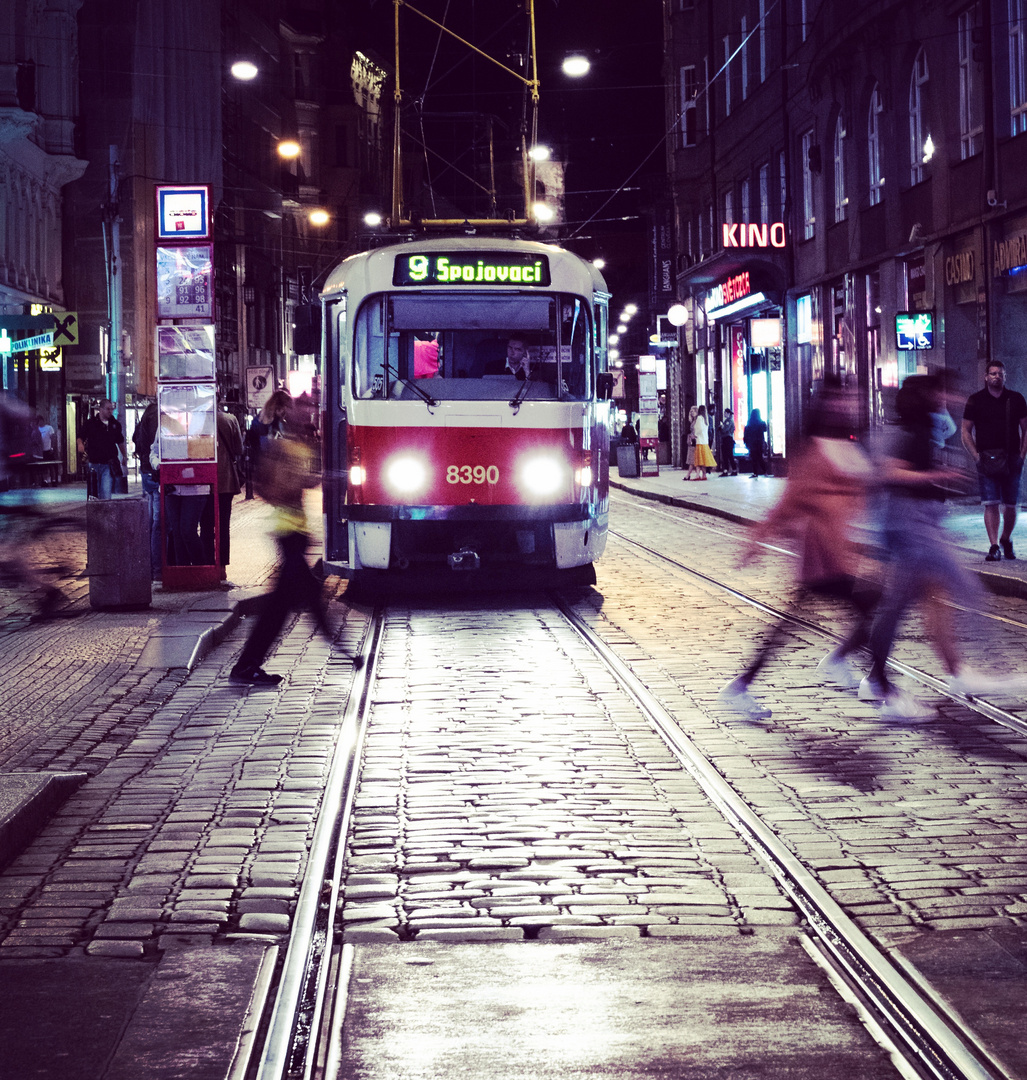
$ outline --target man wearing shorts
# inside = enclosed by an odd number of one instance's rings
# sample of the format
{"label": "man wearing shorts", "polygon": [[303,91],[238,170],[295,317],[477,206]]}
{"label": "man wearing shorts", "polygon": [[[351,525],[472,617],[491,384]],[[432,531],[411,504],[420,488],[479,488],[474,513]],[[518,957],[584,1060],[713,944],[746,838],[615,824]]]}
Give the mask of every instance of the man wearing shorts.
{"label": "man wearing shorts", "polygon": [[1020,394],[1005,388],[1005,368],[1001,361],[992,361],[987,364],[984,389],[970,395],[965,406],[961,435],[963,444],[977,466],[981,499],[984,509],[984,520],[990,545],[986,561],[1015,558],[1011,537],[1016,520],[1021,475],[1027,450],[1027,400]]}

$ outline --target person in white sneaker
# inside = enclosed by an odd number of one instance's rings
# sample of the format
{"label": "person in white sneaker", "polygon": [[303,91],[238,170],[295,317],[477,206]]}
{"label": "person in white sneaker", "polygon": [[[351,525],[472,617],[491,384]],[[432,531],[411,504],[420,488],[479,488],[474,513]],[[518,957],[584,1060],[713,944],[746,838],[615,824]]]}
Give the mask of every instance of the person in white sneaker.
{"label": "person in white sneaker", "polygon": [[885,588],[870,635],[871,672],[859,685],[859,698],[880,701],[882,718],[909,721],[931,718],[930,711],[892,684],[886,668],[901,619],[916,602],[924,604],[930,638],[941,656],[953,691],[966,695],[1004,688],[1015,691],[1015,680],[982,675],[966,668],[950,614],[938,604],[939,596],[973,607],[981,593],[976,581],[954,557],[942,523],[943,501],[960,479],[959,473],[936,464],[936,441],[932,438],[933,416],[943,408],[943,384],[936,375],[917,375],[906,378],[894,402],[900,421],[879,468],[884,487],[883,535],[889,563]]}
{"label": "person in white sneaker", "polygon": [[[807,426],[808,437],[792,462],[783,496],[764,520],[755,526],[742,558],[745,563],[760,556],[760,541],[775,534],[786,533],[799,536],[801,550],[798,593],[791,606],[794,612],[811,596],[836,598],[848,604],[855,612],[854,624],[844,641],[818,665],[818,671],[830,681],[851,689],[858,681],[846,657],[868,641],[871,615],[877,594],[874,586],[860,575],[860,557],[852,536],[852,525],[862,511],[872,469],[869,461],[852,437],[856,427],[855,397],[835,379],[819,386],[810,407]],[[752,718],[768,718],[772,711],[755,699],[748,689],[790,627],[791,619],[785,616],[770,629],[746,669],[720,692],[717,704]]]}

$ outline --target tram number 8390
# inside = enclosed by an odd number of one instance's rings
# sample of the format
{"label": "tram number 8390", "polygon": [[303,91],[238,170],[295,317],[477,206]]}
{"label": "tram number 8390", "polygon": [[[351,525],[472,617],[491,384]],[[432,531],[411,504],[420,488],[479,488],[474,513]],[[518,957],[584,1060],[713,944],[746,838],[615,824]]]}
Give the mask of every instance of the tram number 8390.
{"label": "tram number 8390", "polygon": [[460,466],[451,464],[447,469],[446,479],[449,484],[481,484],[486,483],[492,485],[497,484],[499,480],[499,468],[494,465],[487,466],[477,465],[473,466],[467,465]]}

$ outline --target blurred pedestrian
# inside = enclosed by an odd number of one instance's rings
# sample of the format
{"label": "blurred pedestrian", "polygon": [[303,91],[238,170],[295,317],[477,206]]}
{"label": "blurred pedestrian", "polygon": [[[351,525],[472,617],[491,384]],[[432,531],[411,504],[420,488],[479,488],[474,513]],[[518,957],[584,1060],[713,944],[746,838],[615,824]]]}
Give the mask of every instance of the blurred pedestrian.
{"label": "blurred pedestrian", "polygon": [[725,686],[718,696],[718,705],[751,718],[768,718],[772,711],[755,698],[748,689],[791,627],[791,616],[812,597],[839,599],[852,608],[856,619],[843,642],[819,663],[818,672],[834,684],[853,689],[859,681],[848,664],[848,656],[868,641],[870,620],[877,593],[873,584],[860,574],[860,556],[852,535],[853,525],[862,513],[873,468],[854,438],[856,412],[852,394],[834,382],[820,386],[810,406],[806,439],[793,458],[783,494],[768,516],[754,527],[742,559],[747,562],[761,555],[760,542],[782,532],[796,537],[800,547],[797,593],[789,612],[770,628],[744,672]]}
{"label": "blurred pedestrian", "polygon": [[89,470],[96,486],[96,498],[107,501],[113,497],[114,481],[124,476],[122,462],[127,463],[127,453],[124,432],[120,423],[114,415],[115,407],[111,400],[103,399],[96,413],[86,420],[78,435],[77,443],[78,451],[88,459]]}
{"label": "blurred pedestrian", "polygon": [[[709,429],[705,406],[697,406],[696,415],[692,423],[691,433],[694,438],[693,453],[693,462],[683,480],[696,480],[703,481],[707,480],[707,469],[716,466],[716,461],[710,449],[709,442]],[[698,472],[698,476],[692,477],[692,471]]]}
{"label": "blurred pedestrian", "polygon": [[768,427],[762,417],[759,409],[754,408],[750,414],[749,420],[743,431],[743,440],[748,450],[753,480],[762,475],[766,475],[767,470],[765,461],[766,447],[766,439]]}
{"label": "blurred pedestrian", "polygon": [[293,398],[285,391],[279,390],[272,393],[258,415],[251,422],[246,432],[245,439],[246,455],[251,478],[256,476],[262,451],[268,448],[273,440],[281,437],[284,433],[286,412],[291,406]]}
{"label": "blurred pedestrian", "polygon": [[900,423],[890,436],[878,474],[883,485],[882,530],[888,562],[885,586],[870,635],[871,671],[859,684],[859,699],[879,701],[882,718],[912,722],[933,718],[933,712],[893,685],[888,675],[887,664],[901,620],[915,602],[925,604],[931,636],[947,671],[949,689],[958,694],[1021,692],[1022,682],[1017,678],[974,671],[965,665],[957,637],[938,600],[943,597],[970,608],[980,605],[981,591],[976,579],[959,564],[942,526],[945,497],[957,489],[960,474],[937,463],[937,420],[944,408],[942,382],[935,375],[917,375],[906,378],[895,399]]}
{"label": "blurred pedestrian", "polygon": [[1005,368],[1001,361],[993,360],[987,363],[984,389],[970,395],[966,402],[962,423],[962,443],[977,466],[980,496],[984,511],[984,521],[990,547],[985,559],[989,562],[1015,558],[1011,536],[1016,523],[1020,481],[1027,450],[1027,401],[1022,394],[1005,388]]}
{"label": "blurred pedestrian", "polygon": [[735,457],[735,424],[734,415],[732,409],[726,409],[720,425],[720,476],[738,475],[738,469]]}
{"label": "blurred pedestrian", "polygon": [[201,522],[201,531],[208,565],[219,564],[221,581],[227,581],[227,566],[230,561],[230,528],[233,499],[241,490],[239,466],[243,453],[243,439],[238,421],[233,414],[219,409],[216,413],[218,529],[218,551],[214,552],[214,509],[213,498],[207,502]]}
{"label": "blurred pedestrian", "polygon": [[230,674],[232,682],[269,687],[279,685],[283,676],[266,672],[262,665],[291,610],[307,610],[326,639],[331,642],[333,636],[324,609],[320,583],[313,574],[306,560],[309,532],[304,506],[304,492],[320,482],[311,469],[311,447],[300,436],[306,425],[290,399],[283,438],[274,440],[262,454],[256,482],[257,494],[273,507],[272,531],[278,544],[280,559],[276,582],[271,592],[264,597],[258,616],[240,655]]}
{"label": "blurred pedestrian", "polygon": [[157,403],[153,402],[146,407],[136,427],[132,437],[139,470],[143,494],[147,501],[150,526],[149,535],[149,545],[152,581],[158,581],[162,579],[163,559],[161,525],[161,503],[159,467],[154,466],[153,446],[157,436],[159,416]]}

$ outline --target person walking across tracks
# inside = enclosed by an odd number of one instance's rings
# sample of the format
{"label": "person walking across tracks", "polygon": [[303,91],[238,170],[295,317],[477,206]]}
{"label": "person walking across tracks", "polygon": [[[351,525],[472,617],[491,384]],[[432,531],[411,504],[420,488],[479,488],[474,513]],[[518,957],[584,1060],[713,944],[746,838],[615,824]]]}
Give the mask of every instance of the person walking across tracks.
{"label": "person walking across tracks", "polygon": [[[852,536],[852,526],[862,511],[872,471],[870,461],[851,437],[855,424],[854,397],[835,382],[820,386],[811,405],[807,439],[794,458],[783,495],[767,517],[755,526],[742,559],[746,562],[760,555],[760,540],[785,532],[800,537],[799,591],[790,609],[795,613],[811,595],[844,600],[855,612],[855,622],[844,641],[819,663],[818,670],[824,678],[846,688],[855,688],[858,682],[846,658],[868,641],[871,615],[877,595],[875,587],[860,575],[860,557]],[[768,632],[744,672],[725,686],[717,698],[718,706],[754,719],[770,717],[771,709],[758,701],[748,689],[788,630],[791,616],[785,615]]]}
{"label": "person walking across tracks", "polygon": [[985,558],[989,562],[1015,558],[1012,536],[1016,521],[1020,482],[1027,450],[1027,401],[1022,394],[1005,388],[1005,368],[1001,362],[993,360],[987,364],[984,389],[970,395],[966,403],[962,424],[961,441],[977,467],[981,501],[984,508],[984,521],[990,546]]}

